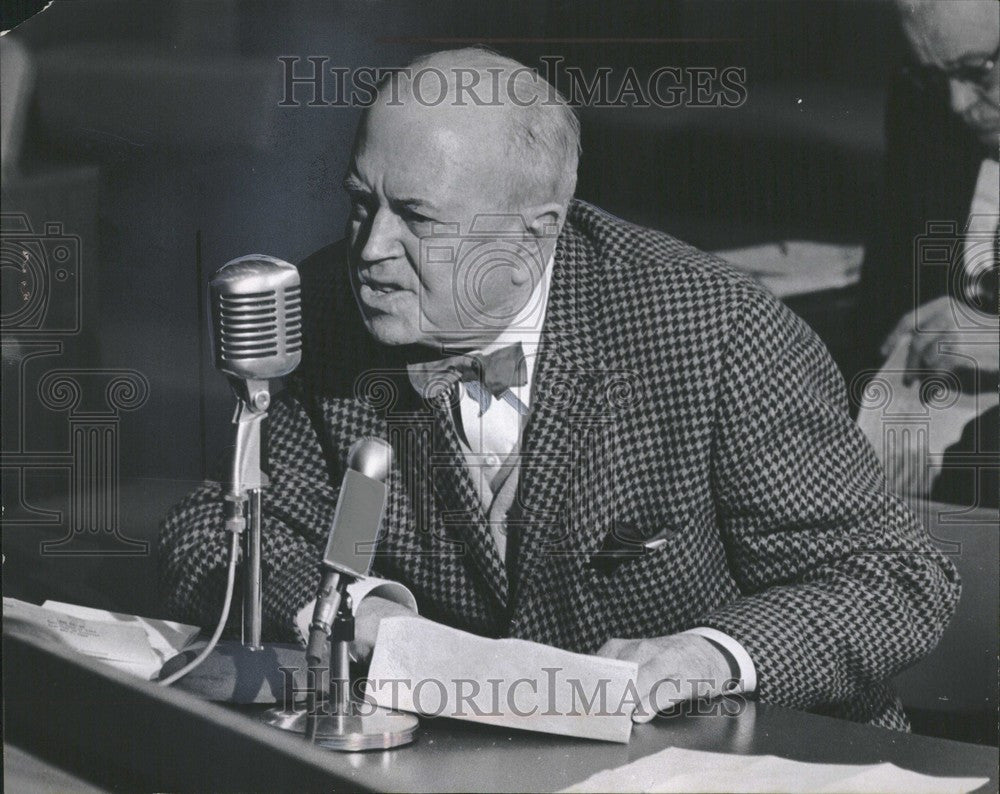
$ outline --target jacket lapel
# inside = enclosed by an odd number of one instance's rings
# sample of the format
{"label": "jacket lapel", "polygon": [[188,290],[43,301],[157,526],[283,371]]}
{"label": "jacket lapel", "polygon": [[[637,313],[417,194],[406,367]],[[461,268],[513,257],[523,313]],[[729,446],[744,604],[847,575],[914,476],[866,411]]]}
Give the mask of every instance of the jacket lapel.
{"label": "jacket lapel", "polygon": [[531,596],[544,582],[580,571],[605,538],[612,485],[603,481],[612,476],[613,462],[601,461],[611,447],[599,415],[605,403],[607,374],[600,364],[602,358],[598,343],[601,324],[599,292],[591,263],[594,256],[580,235],[568,225],[558,245],[532,407],[522,446],[519,511],[514,529],[514,552],[507,555],[510,563],[512,621],[538,601]]}
{"label": "jacket lapel", "polygon": [[494,599],[493,614],[504,615],[507,609],[507,576],[462,453],[451,415],[446,406],[431,406],[414,392],[403,363],[394,362],[385,367],[374,368],[360,374],[353,387],[353,409],[344,411],[344,401],[328,398],[321,401],[328,438],[335,444],[341,470],[346,463],[347,449],[355,439],[369,435],[387,440],[393,446],[394,457],[389,480],[390,492],[380,550],[381,554],[417,555],[420,565],[435,566],[434,556],[419,536],[429,532],[435,543],[447,546],[447,553],[468,556],[485,585],[487,594]]}
{"label": "jacket lapel", "polygon": [[440,519],[446,530],[457,530],[465,545],[464,553],[469,555],[502,611],[507,608],[508,584],[505,568],[494,540],[477,491],[467,467],[450,411],[445,405],[434,410],[434,436],[430,471],[433,485],[443,508]]}
{"label": "jacket lapel", "polygon": [[[463,454],[447,400],[428,401],[418,395],[410,382],[405,363],[400,358],[387,369],[371,370],[363,375],[355,391],[355,397],[371,411],[371,427],[375,435],[387,438],[393,446],[396,459],[393,468],[394,498],[390,500],[390,518],[402,553],[416,553],[421,548],[415,537],[426,531],[449,547],[448,553],[467,556],[486,585],[487,591],[495,601],[495,613],[504,614],[507,606],[507,576]],[[428,557],[426,564],[434,565],[434,557]],[[410,510],[395,509],[406,504]]]}

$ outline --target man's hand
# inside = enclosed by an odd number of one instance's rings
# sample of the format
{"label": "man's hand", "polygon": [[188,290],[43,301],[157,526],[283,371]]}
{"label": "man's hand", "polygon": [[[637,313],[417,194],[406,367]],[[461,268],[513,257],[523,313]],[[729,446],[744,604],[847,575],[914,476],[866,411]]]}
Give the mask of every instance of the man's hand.
{"label": "man's hand", "polygon": [[633,714],[633,722],[649,722],[660,711],[689,700],[711,698],[730,690],[735,673],[726,654],[706,638],[692,634],[682,634],[649,639],[610,639],[600,649],[596,655],[635,662],[640,666],[636,686],[641,702]]}
{"label": "man's hand", "polygon": [[364,598],[355,610],[355,640],[351,646],[351,654],[353,659],[358,662],[365,663],[369,661],[377,638],[380,621],[385,618],[399,616],[417,617],[416,613],[412,610],[405,606],[378,596],[371,595]]}
{"label": "man's hand", "polygon": [[[407,607],[379,596],[368,595],[354,608],[355,620],[355,639],[350,648],[351,657],[355,662],[365,663],[370,659],[376,640],[380,621],[384,618],[398,616],[416,616],[415,612]],[[311,621],[316,602],[314,599],[304,606],[296,618],[296,624],[304,640],[308,641]]]}
{"label": "man's hand", "polygon": [[882,345],[881,354],[887,358],[903,340],[909,338],[909,344],[903,381],[907,386],[916,379],[922,370],[926,376],[932,373],[947,372],[957,375],[964,388],[977,387],[974,376],[978,373],[987,376],[987,382],[978,384],[980,388],[993,388],[1000,365],[996,337],[1000,324],[997,317],[990,317],[965,306],[949,296],[944,296],[928,302],[904,316]]}

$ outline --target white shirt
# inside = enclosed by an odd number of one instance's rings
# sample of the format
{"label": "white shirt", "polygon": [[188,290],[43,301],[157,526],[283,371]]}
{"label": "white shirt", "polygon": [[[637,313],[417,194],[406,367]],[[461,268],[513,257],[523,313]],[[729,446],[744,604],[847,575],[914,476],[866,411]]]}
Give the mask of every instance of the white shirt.
{"label": "white shirt", "polygon": [[970,209],[970,214],[963,240],[963,265],[966,278],[971,281],[982,275],[983,271],[996,266],[993,253],[995,237],[1000,216],[1000,163],[996,160],[989,158],[982,160]]}
{"label": "white shirt", "polygon": [[[485,411],[481,412],[480,403],[463,386],[459,406],[459,439],[474,486],[487,513],[507,472],[507,467],[517,465],[516,455],[528,416],[503,399],[493,398]],[[546,312],[553,262],[551,257],[540,279],[524,307],[510,324],[493,342],[473,353],[487,354],[520,342],[524,355],[527,381],[524,386],[510,388],[510,392],[525,407],[530,410],[536,361],[541,345],[541,332]],[[506,535],[502,526],[491,526],[502,560],[506,554]]]}

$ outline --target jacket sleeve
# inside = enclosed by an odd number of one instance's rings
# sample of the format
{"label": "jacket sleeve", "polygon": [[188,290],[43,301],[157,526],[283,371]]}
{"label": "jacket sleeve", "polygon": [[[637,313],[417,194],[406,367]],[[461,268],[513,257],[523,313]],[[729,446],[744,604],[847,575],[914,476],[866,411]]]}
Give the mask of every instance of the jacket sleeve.
{"label": "jacket sleeve", "polygon": [[[277,398],[270,412],[270,484],[264,491],[262,539],[264,606],[263,633],[269,641],[300,641],[293,617],[314,596],[319,577],[319,559],[335,509],[337,497],[316,430],[299,399],[291,389]],[[216,482],[206,482],[170,511],[160,528],[159,569],[162,598],[169,616],[210,629],[216,625],[223,603],[228,561],[229,540],[222,516],[222,486]],[[238,631],[241,593],[236,591],[230,617],[230,631]]]}
{"label": "jacket sleeve", "polygon": [[932,546],[917,519],[900,499],[889,493],[873,450],[849,417],[843,380],[823,345],[807,325],[768,296],[752,292],[737,313],[731,331],[717,412],[712,475],[724,545],[742,597],[710,614],[701,624],[727,633],[743,645],[755,663],[760,699],[804,710],[837,705],[896,675],[935,647],[956,606],[960,589],[956,568]]}

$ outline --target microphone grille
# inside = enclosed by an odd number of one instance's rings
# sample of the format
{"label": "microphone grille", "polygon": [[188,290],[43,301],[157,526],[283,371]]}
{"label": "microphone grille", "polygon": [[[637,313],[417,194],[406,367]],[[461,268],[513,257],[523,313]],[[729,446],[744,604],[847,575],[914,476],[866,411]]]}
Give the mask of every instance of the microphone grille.
{"label": "microphone grille", "polygon": [[292,371],[300,363],[302,343],[301,289],[297,269],[287,263],[265,256],[251,256],[231,261],[218,271],[211,282],[216,365],[223,372],[245,378],[263,379],[280,377]]}

